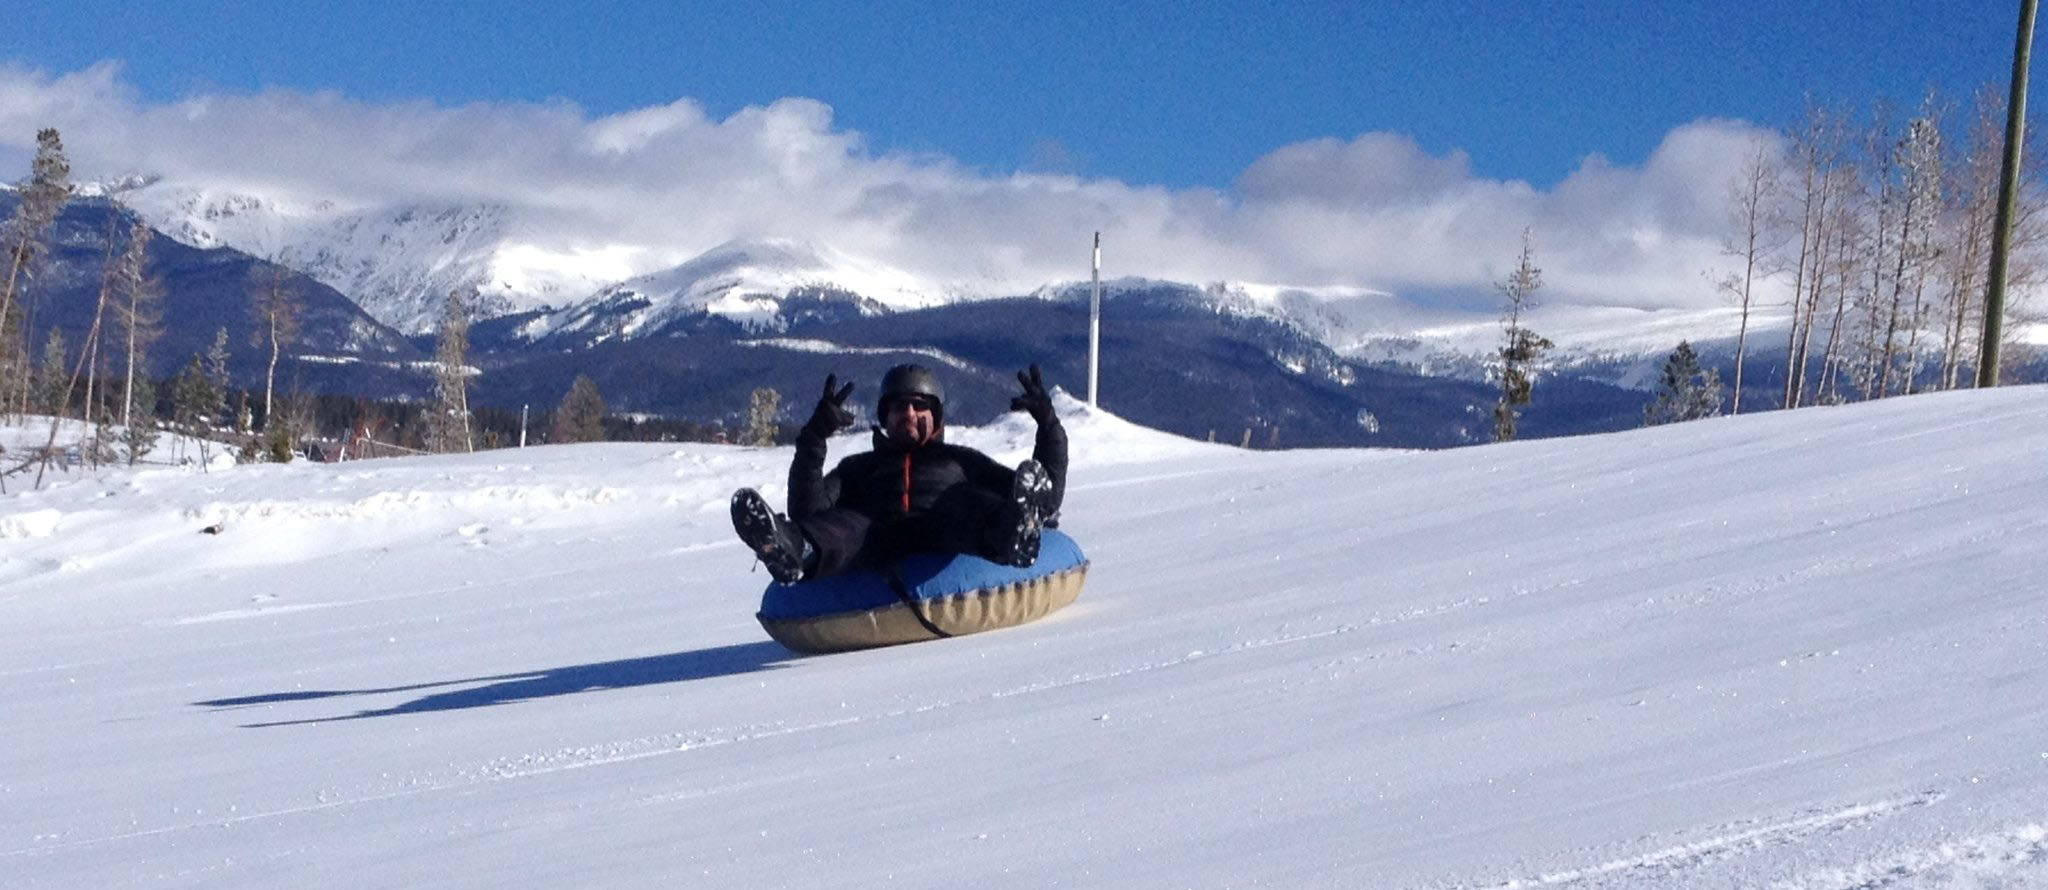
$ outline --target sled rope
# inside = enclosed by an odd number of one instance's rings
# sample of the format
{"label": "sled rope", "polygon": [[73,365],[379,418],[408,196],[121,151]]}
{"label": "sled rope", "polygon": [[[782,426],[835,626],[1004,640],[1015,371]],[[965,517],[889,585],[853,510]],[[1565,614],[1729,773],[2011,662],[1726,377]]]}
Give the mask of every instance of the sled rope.
{"label": "sled rope", "polygon": [[947,638],[954,636],[936,626],[927,616],[915,597],[910,592],[907,585],[901,575],[897,565],[891,565],[887,570],[885,576],[890,587],[900,600],[906,604],[913,615],[924,628],[938,638]]}

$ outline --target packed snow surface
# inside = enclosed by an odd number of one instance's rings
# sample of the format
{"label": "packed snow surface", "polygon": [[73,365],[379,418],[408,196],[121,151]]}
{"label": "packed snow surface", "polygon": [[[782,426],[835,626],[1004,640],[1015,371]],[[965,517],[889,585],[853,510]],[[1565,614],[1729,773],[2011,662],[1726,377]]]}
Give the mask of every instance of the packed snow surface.
{"label": "packed snow surface", "polygon": [[[106,471],[0,497],[0,664],[7,714],[0,731],[0,883],[10,888],[603,887],[2016,887],[2048,885],[2048,399],[2031,386],[1722,419],[1613,435],[1428,452],[1346,450],[1261,453],[1178,440],[1067,402],[1075,459],[1063,525],[1094,561],[1081,601],[1042,622],[988,634],[851,654],[799,658],[766,639],[752,616],[767,579],[729,532],[728,493],[752,484],[779,502],[790,449],[607,443],[373,462]],[[1030,422],[1017,415],[953,437],[1014,461],[1029,452]],[[832,442],[835,456],[867,447],[852,434]]]}

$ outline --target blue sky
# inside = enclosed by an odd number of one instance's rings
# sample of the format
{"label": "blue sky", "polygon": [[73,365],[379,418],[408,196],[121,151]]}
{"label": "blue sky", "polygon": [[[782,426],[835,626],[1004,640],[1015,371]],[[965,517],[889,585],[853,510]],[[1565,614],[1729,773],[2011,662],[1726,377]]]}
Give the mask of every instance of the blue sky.
{"label": "blue sky", "polygon": [[[489,208],[493,277],[562,295],[668,269],[723,244],[776,240],[838,251],[930,292],[1016,293],[1086,275],[1092,233],[1104,233],[1106,275],[1385,292],[1429,306],[1486,306],[1529,232],[1553,302],[1637,308],[1713,308],[1724,301],[1729,186],[1750,155],[1783,151],[1776,127],[1796,123],[1809,95],[1863,113],[1885,98],[1911,109],[1930,85],[1955,100],[2007,78],[2018,0],[1673,3],[1505,2],[934,3],[799,4],[768,0],[659,4],[165,2],[144,4],[33,0],[13,6],[0,36],[0,170],[25,171],[37,128],[58,127],[79,180],[151,184],[122,198],[163,226],[226,218],[207,202],[268,205],[317,238],[418,209]],[[273,252],[282,232],[253,224],[231,246]],[[1968,146],[1961,108],[1944,123],[1956,157]],[[1856,133],[1857,145],[1887,145],[1896,135]]]}
{"label": "blue sky", "polygon": [[117,59],[124,82],[147,101],[270,88],[337,92],[364,102],[430,101],[441,105],[566,100],[596,116],[694,98],[714,118],[791,95],[817,99],[834,109],[834,127],[860,132],[871,152],[933,153],[995,175],[1021,169],[1073,173],[1143,186],[1227,188],[1250,163],[1282,144],[1377,131],[1405,133],[1430,154],[1466,151],[1476,175],[1553,186],[1595,152],[1618,164],[1639,164],[1673,127],[1701,118],[1736,118],[1768,125],[1791,121],[1807,92],[1862,105],[1883,94],[1910,103],[1929,84],[1956,93],[2006,78],[2018,0],[1887,0],[1883,2],[1505,2],[917,3],[889,0],[860,3],[720,2],[584,4],[425,2],[148,4],[29,0],[12,5],[0,37],[0,60],[55,74]]}

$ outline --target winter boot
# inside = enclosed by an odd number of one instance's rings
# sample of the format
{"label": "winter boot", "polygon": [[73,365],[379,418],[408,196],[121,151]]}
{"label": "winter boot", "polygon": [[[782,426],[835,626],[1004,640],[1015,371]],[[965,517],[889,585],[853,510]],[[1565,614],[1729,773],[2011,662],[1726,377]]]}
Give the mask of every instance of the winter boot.
{"label": "winter boot", "polygon": [[731,501],[731,513],[736,533],[765,566],[776,582],[783,584],[793,584],[802,577],[809,548],[808,543],[790,521],[774,512],[762,496],[754,489],[741,489],[734,494]]}
{"label": "winter boot", "polygon": [[1042,533],[1052,493],[1052,482],[1044,467],[1035,460],[1025,460],[1017,469],[1005,511],[1009,524],[1000,530],[1006,534],[997,552],[1001,561],[1014,567],[1029,567],[1037,561]]}

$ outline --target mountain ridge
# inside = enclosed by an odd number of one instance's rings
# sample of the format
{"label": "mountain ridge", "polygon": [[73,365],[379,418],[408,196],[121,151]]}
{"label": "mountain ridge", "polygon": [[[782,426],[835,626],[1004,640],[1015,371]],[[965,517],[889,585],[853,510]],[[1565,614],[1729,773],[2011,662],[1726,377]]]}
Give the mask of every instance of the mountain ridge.
{"label": "mountain ridge", "polygon": [[[820,311],[819,303],[842,303],[856,312],[873,314],[976,300],[1067,295],[1089,286],[1084,278],[1015,288],[934,280],[824,244],[784,236],[734,237],[671,262],[660,259],[677,251],[650,245],[561,246],[524,221],[533,212],[495,204],[422,201],[342,207],[328,201],[299,205],[232,190],[206,190],[136,176],[105,188],[171,237],[194,246],[228,245],[296,268],[347,295],[379,321],[413,336],[432,332],[449,289],[475,289],[483,317],[529,314],[519,334],[538,342],[592,342],[615,337],[658,336],[702,311],[752,330],[783,330],[794,314]],[[1194,300],[1226,311],[1260,314],[1297,326],[1353,360],[1407,365],[1419,373],[1481,380],[1498,332],[1497,313],[1476,296],[1439,306],[1376,288],[1223,281],[1196,284],[1151,278],[1140,273],[1108,278],[1104,288],[1175,286]],[[1643,310],[1557,302],[1537,309],[1530,323],[1558,344],[1554,363],[1602,365],[1621,355],[1642,359],[1660,357],[1682,340],[1733,332],[1732,308]],[[1786,323],[1768,308],[1756,313],[1752,323],[1766,330]],[[1618,382],[1640,386],[1641,369]]]}

